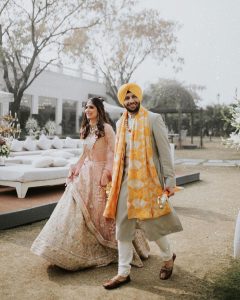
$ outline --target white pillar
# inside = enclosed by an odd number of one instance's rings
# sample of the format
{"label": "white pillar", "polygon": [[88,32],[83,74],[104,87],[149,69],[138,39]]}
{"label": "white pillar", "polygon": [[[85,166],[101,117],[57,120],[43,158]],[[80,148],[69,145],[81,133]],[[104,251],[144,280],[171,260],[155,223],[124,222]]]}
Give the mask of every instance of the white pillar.
{"label": "white pillar", "polygon": [[82,108],[82,102],[78,101],[76,107],[77,105],[76,112],[76,133],[79,133],[80,129],[79,118],[82,114],[83,109]]}
{"label": "white pillar", "polygon": [[9,113],[9,101],[3,101],[2,104],[2,114],[3,116]]}
{"label": "white pillar", "polygon": [[56,102],[56,107],[55,120],[57,127],[57,132],[55,133],[60,134],[62,134],[62,126],[58,124],[61,124],[62,122],[62,111],[63,111],[62,107],[63,103],[62,99],[58,98]]}
{"label": "white pillar", "polygon": [[38,95],[32,95],[32,101],[31,110],[31,114],[38,114],[38,107],[39,103],[38,99]]}

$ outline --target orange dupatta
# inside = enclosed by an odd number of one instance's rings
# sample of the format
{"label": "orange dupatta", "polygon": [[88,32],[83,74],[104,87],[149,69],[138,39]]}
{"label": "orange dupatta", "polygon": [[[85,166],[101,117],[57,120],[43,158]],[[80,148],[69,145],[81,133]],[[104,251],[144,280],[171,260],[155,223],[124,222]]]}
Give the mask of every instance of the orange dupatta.
{"label": "orange dupatta", "polygon": [[[162,210],[157,203],[157,198],[163,194],[163,190],[161,186],[153,160],[153,154],[150,129],[147,110],[141,106],[139,111],[135,117],[130,140],[130,155],[128,173],[128,200],[128,218],[149,219],[156,218],[171,212],[171,208],[167,202]],[[118,199],[120,191],[122,180],[124,164],[125,145],[126,123],[128,116],[127,110],[120,119],[120,125],[117,133],[116,140],[112,181],[112,186],[104,213],[105,217],[115,219]]]}

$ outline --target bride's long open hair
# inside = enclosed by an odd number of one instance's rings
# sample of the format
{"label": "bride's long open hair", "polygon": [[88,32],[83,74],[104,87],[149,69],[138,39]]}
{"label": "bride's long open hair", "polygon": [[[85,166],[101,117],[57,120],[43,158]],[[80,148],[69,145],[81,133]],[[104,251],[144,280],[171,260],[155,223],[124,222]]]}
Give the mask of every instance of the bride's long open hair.
{"label": "bride's long open hair", "polygon": [[[110,125],[110,122],[106,114],[103,103],[103,99],[100,97],[94,97],[87,100],[90,101],[91,101],[93,105],[97,108],[98,115],[97,120],[97,127],[96,134],[97,138],[99,138],[105,136],[104,127],[104,123],[109,123]],[[85,139],[88,135],[90,131],[90,125],[89,121],[86,116],[85,111],[83,113],[83,117],[81,125],[80,133],[80,137],[81,139]]]}

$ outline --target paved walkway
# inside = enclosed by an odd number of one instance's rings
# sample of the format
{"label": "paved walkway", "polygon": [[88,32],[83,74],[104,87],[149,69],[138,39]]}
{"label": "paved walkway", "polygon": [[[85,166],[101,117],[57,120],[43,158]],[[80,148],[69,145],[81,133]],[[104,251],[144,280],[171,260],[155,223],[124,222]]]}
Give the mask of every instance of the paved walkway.
{"label": "paved walkway", "polygon": [[175,164],[178,165],[194,165],[192,166],[199,165],[208,166],[227,167],[240,167],[240,160],[216,160],[198,159],[175,159]]}

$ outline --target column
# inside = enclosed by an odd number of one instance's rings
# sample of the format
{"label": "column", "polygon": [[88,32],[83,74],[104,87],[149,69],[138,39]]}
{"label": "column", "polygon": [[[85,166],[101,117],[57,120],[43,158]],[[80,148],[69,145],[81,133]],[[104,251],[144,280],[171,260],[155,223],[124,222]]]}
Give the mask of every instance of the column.
{"label": "column", "polygon": [[82,108],[82,102],[80,101],[78,101],[76,107],[77,105],[76,110],[76,133],[79,133],[80,129],[79,119],[82,114],[83,109]]}
{"label": "column", "polygon": [[62,113],[63,109],[62,108],[63,102],[61,98],[58,98],[56,102],[56,107],[55,120],[57,128],[56,133],[60,135],[62,134],[62,125],[61,127],[62,119]]}
{"label": "column", "polygon": [[3,101],[2,103],[1,101],[2,107],[2,114],[3,116],[9,113],[9,101]]}
{"label": "column", "polygon": [[38,99],[38,95],[32,95],[32,100],[31,111],[31,115],[34,114],[38,114],[38,107],[39,103]]}

